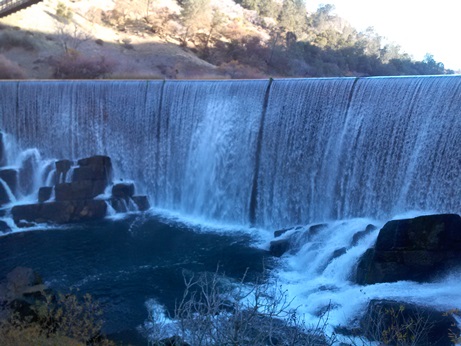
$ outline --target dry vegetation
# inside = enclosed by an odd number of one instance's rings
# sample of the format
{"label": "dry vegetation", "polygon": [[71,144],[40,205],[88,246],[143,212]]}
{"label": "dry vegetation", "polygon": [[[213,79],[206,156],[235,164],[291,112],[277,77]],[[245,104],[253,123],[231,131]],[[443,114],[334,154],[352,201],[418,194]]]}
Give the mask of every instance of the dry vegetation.
{"label": "dry vegetation", "polygon": [[45,0],[40,3],[0,20],[0,52],[3,56],[2,78],[183,78],[239,78],[343,76],[416,74],[437,74],[450,72],[428,55],[424,61],[414,62],[396,46],[383,43],[383,38],[372,30],[358,32],[342,19],[332,14],[333,7],[327,5],[312,13],[306,13],[303,0],[110,0],[93,1],[87,0]]}

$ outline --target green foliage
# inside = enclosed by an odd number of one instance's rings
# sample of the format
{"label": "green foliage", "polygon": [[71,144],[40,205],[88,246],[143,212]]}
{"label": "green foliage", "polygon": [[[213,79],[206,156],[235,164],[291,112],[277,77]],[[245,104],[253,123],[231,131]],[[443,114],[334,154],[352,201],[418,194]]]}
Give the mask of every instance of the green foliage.
{"label": "green foliage", "polygon": [[58,16],[61,20],[66,21],[72,20],[73,14],[70,8],[66,6],[63,2],[59,1],[56,7],[56,16]]}
{"label": "green foliage", "polygon": [[305,5],[303,0],[284,0],[281,11],[278,18],[278,25],[281,30],[285,32],[292,32],[299,36],[306,30],[307,23],[306,18],[307,14]]}

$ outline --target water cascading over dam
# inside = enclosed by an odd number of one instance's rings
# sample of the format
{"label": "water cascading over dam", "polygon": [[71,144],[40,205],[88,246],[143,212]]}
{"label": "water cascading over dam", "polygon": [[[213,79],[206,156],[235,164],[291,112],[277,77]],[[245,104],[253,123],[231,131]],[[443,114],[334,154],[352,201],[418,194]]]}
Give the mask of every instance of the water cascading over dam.
{"label": "water cascading over dam", "polygon": [[222,223],[266,228],[283,227],[327,220],[360,217],[386,218],[410,210],[425,210],[460,213],[461,165],[461,76],[411,77],[236,81],[11,81],[0,83],[0,129],[14,137],[21,149],[37,147],[43,157],[76,159],[93,154],[107,154],[113,159],[117,179],[134,179],[156,208],[174,211],[190,217]]}

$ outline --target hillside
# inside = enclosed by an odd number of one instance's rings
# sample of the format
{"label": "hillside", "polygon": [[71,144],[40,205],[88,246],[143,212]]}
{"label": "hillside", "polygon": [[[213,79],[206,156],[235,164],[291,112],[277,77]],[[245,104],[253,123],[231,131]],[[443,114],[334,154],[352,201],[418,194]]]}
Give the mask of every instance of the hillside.
{"label": "hillside", "polygon": [[328,4],[314,13],[305,13],[302,0],[241,0],[239,5],[232,0],[119,0],[77,0],[69,1],[46,0],[0,20],[0,79],[19,78],[41,79],[62,78],[157,78],[164,79],[295,77],[391,75],[416,74],[436,74],[451,73],[429,56],[422,62],[414,62],[395,45],[383,45],[381,36],[371,30],[361,34],[342,19],[331,14],[332,8]]}

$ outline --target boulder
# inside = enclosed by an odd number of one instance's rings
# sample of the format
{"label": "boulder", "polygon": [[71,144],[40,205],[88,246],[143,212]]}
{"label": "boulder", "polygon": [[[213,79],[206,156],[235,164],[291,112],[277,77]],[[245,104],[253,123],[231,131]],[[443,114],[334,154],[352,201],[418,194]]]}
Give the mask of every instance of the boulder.
{"label": "boulder", "polygon": [[147,196],[141,195],[143,196],[132,196],[132,199],[138,208],[139,211],[145,211],[149,209],[150,208],[150,204],[148,200]]}
{"label": "boulder", "polygon": [[13,194],[16,194],[17,192],[18,177],[18,173],[16,169],[3,169],[1,170],[0,171],[0,179],[2,179],[8,186]]}
{"label": "boulder", "polygon": [[113,178],[113,173],[111,159],[107,156],[98,155],[78,160],[77,164],[81,167],[76,168],[74,171],[73,181],[88,180],[106,180],[107,182],[111,182]]}
{"label": "boulder", "polygon": [[56,184],[55,189],[55,195],[56,201],[64,201],[77,200],[90,199],[104,193],[107,184],[107,180],[84,180],[80,181],[74,181],[70,183],[64,183]]}
{"label": "boulder", "polygon": [[6,280],[0,284],[0,301],[11,301],[15,299],[22,298],[26,295],[30,295],[36,292],[40,292],[46,289],[40,276],[30,268],[22,267],[16,267],[10,272],[6,275]]}
{"label": "boulder", "polygon": [[351,244],[352,246],[356,246],[361,239],[362,239],[377,229],[377,227],[373,225],[370,224],[366,226],[365,230],[355,233],[352,239],[352,243]]}
{"label": "boulder", "polygon": [[60,224],[95,220],[104,218],[107,210],[107,203],[103,200],[90,200],[58,201],[54,202],[13,206],[12,211],[12,216],[15,223],[19,225],[22,221],[39,223],[50,222]]}
{"label": "boulder", "polygon": [[7,190],[8,188],[8,186],[7,185],[0,182],[0,206],[2,205],[11,202],[10,197]]}
{"label": "boulder", "polygon": [[360,325],[363,335],[373,341],[380,341],[390,345],[401,344],[426,345],[440,346],[451,345],[450,335],[456,338],[460,335],[460,331],[453,316],[444,312],[437,311],[434,309],[407,303],[388,300],[371,300],[364,315],[360,321]]}
{"label": "boulder", "polygon": [[6,160],[4,140],[4,136],[2,132],[0,132],[0,167],[5,166],[6,164]]}
{"label": "boulder", "polygon": [[311,226],[306,230],[304,230],[299,226],[288,229],[279,230],[274,232],[274,237],[279,237],[283,235],[289,231],[295,230],[294,232],[287,236],[283,238],[275,240],[271,242],[269,250],[270,254],[277,257],[281,257],[285,253],[288,251],[294,253],[300,250],[302,246],[308,242],[328,226],[325,224],[316,224]]}
{"label": "boulder", "polygon": [[1,220],[0,221],[0,233],[3,234],[9,233],[12,232],[11,228],[9,226],[5,221]]}
{"label": "boulder", "polygon": [[50,199],[53,191],[53,187],[42,187],[39,189],[38,196],[38,202],[41,203],[42,203]]}
{"label": "boulder", "polygon": [[24,157],[21,163],[18,173],[18,187],[22,195],[28,195],[32,193],[34,188],[34,178],[37,170],[39,155],[37,151],[33,149],[29,149],[29,150],[25,152]]}
{"label": "boulder", "polygon": [[383,282],[393,282],[401,280],[411,280],[421,282],[428,281],[444,273],[450,268],[461,265],[461,216],[453,214],[434,215],[422,216],[413,219],[395,220],[386,223],[380,231],[374,248],[368,249],[358,262],[356,277],[356,282],[360,284],[371,284]]}
{"label": "boulder", "polygon": [[118,183],[112,186],[112,197],[118,198],[122,198],[126,200],[127,200],[132,197],[133,197],[135,191],[135,187],[133,183]]}
{"label": "boulder", "polygon": [[64,159],[65,160],[60,160],[55,162],[56,170],[56,184],[61,183],[65,183],[66,181],[67,175],[73,164],[72,161]]}
{"label": "boulder", "polygon": [[283,238],[285,239],[280,239],[272,241],[270,243],[269,251],[271,255],[276,257],[280,257],[288,251],[290,250],[291,240],[290,238]]}

